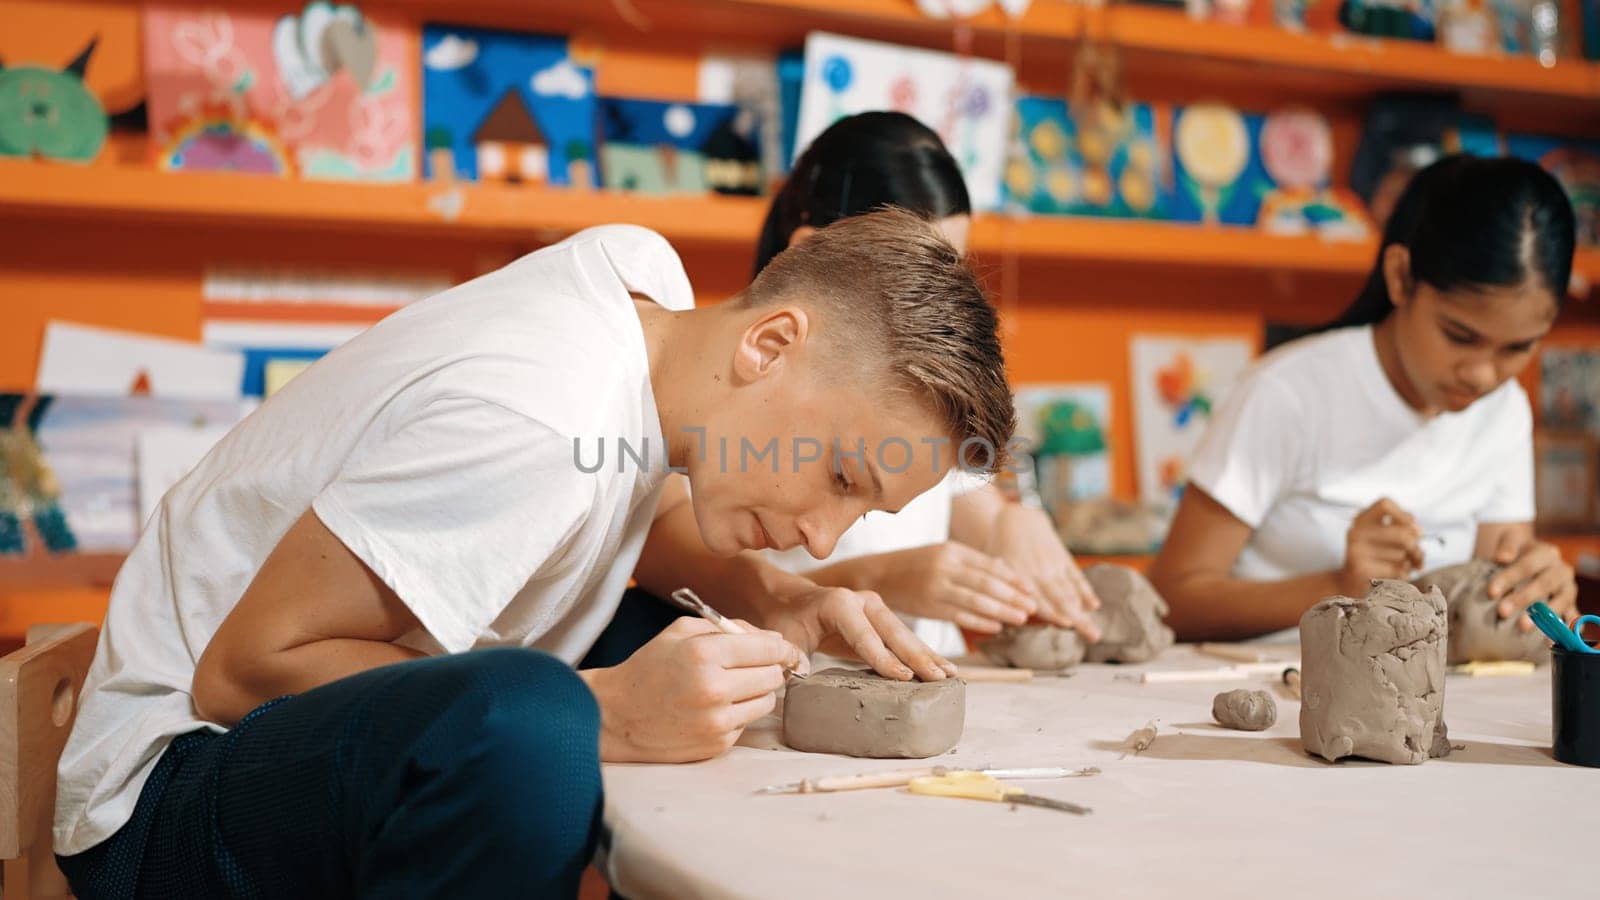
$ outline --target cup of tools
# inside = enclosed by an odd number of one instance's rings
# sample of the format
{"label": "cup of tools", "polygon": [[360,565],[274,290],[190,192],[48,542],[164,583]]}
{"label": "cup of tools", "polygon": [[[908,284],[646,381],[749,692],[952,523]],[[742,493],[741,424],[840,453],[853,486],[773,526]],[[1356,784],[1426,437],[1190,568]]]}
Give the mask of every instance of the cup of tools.
{"label": "cup of tools", "polygon": [[1552,650],[1553,754],[1556,760],[1564,763],[1600,768],[1600,653],[1574,651],[1556,645]]}

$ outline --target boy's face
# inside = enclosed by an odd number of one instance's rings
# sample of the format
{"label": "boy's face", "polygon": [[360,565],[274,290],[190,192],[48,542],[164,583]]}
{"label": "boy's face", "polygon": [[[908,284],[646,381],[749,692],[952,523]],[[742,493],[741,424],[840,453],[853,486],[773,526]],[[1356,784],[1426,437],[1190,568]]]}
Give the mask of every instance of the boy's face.
{"label": "boy's face", "polygon": [[895,511],[939,482],[954,464],[956,450],[932,414],[899,394],[874,385],[875,375],[863,362],[861,377],[817,377],[818,355],[800,341],[767,342],[746,332],[733,368],[734,386],[720,394],[704,415],[705,443],[701,454],[697,437],[687,462],[695,514],[704,543],[714,553],[728,557],[742,550],[803,546],[818,560],[830,555],[839,536],[871,509]]}

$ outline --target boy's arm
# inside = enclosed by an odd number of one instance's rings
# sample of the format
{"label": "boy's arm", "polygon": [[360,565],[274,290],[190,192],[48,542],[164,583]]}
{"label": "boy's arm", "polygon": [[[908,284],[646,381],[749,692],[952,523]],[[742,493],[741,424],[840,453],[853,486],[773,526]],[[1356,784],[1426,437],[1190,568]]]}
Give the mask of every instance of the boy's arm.
{"label": "boy's arm", "polygon": [[712,554],[702,542],[688,494],[678,476],[670,477],[634,573],[638,585],[662,598],[679,588],[688,586],[727,616],[747,619],[761,627],[776,631],[808,653],[821,648],[828,652],[859,657],[888,678],[938,680],[955,673],[955,667],[926,646],[889,608],[877,593],[819,586],[810,579],[784,571],[751,552],[725,558]]}
{"label": "boy's arm", "polygon": [[200,717],[229,727],[261,703],[281,695],[299,693],[366,670],[418,657],[420,653],[391,643],[419,626],[416,618],[388,586],[378,578],[309,510],[286,533],[204,650],[193,678],[192,696]]}

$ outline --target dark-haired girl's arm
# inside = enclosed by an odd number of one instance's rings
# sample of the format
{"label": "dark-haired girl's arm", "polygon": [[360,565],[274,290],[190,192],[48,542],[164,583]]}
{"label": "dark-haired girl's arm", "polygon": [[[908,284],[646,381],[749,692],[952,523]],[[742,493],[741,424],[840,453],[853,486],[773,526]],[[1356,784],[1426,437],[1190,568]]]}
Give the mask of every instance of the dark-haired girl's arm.
{"label": "dark-haired girl's arm", "polygon": [[1181,640],[1239,640],[1297,626],[1305,611],[1328,596],[1363,596],[1373,578],[1404,578],[1423,561],[1415,544],[1420,533],[1410,515],[1385,497],[1358,514],[1347,534],[1345,562],[1343,568],[1272,581],[1250,581],[1231,576],[1236,559],[1251,537],[1251,528],[1193,482],[1187,487],[1166,540],[1147,576],[1172,609],[1167,620]]}

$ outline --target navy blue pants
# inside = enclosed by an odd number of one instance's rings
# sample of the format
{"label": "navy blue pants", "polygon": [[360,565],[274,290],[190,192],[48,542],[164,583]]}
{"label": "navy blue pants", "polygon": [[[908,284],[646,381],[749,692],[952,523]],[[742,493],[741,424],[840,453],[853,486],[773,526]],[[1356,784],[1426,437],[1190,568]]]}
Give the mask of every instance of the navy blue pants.
{"label": "navy blue pants", "polygon": [[79,855],[58,858],[79,900],[106,898],[476,898],[575,896],[581,875],[593,854],[601,827],[602,791],[598,755],[599,715],[594,697],[570,667],[547,654],[525,649],[495,649],[413,661],[372,670],[313,690],[262,705],[224,735],[196,732],[175,738],[143,789],[131,820],[112,837]]}

